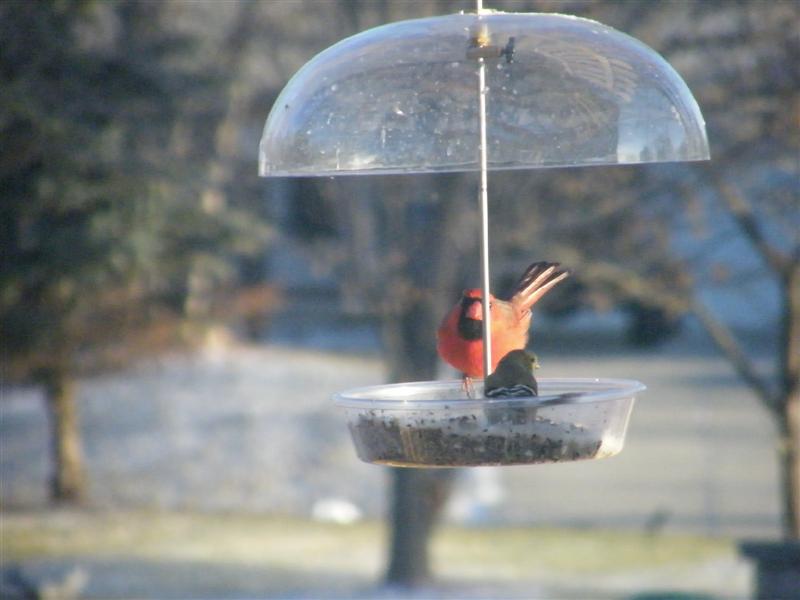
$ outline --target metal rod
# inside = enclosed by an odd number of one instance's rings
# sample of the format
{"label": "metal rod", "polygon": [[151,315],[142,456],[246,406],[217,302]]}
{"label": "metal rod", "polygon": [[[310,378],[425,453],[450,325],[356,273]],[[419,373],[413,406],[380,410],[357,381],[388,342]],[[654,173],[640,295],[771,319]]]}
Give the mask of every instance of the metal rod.
{"label": "metal rod", "polygon": [[[479,58],[479,97],[480,163],[480,175],[479,198],[481,213],[481,280],[483,323],[483,356],[484,378],[491,374],[491,358],[492,354],[491,341],[490,284],[489,261],[488,193],[488,176],[486,106],[486,67],[484,59]],[[481,0],[477,0],[479,11],[481,7]]]}

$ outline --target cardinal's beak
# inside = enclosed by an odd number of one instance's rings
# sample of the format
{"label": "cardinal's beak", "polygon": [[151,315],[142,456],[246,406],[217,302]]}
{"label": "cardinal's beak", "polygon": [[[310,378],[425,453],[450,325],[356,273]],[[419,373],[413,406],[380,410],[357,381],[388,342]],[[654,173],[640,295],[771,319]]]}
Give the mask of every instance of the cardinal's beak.
{"label": "cardinal's beak", "polygon": [[466,318],[474,320],[483,320],[483,312],[482,303],[479,298],[471,302],[465,311]]}

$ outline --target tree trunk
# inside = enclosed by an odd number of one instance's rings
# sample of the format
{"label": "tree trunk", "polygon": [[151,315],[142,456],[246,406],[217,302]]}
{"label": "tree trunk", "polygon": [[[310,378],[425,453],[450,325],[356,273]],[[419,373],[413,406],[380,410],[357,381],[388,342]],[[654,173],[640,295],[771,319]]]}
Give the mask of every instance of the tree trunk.
{"label": "tree trunk", "polygon": [[87,498],[86,481],[75,397],[75,385],[73,380],[61,371],[49,372],[44,381],[47,407],[50,429],[52,473],[49,484],[51,501],[69,504],[82,504]]}
{"label": "tree trunk", "polygon": [[783,522],[783,534],[786,539],[800,539],[800,396],[796,395],[787,399],[784,414],[779,425],[779,435],[778,446]]}
{"label": "tree trunk", "polygon": [[453,471],[449,469],[431,469],[391,468],[392,484],[390,559],[386,577],[387,583],[408,588],[423,585],[429,581],[432,576],[429,550],[431,535],[449,493]]}
{"label": "tree trunk", "polygon": [[[784,526],[784,537],[792,539],[800,539],[800,261],[795,260],[786,268],[782,283],[785,297],[780,332],[780,366],[782,398],[778,411],[779,455],[779,465],[781,477]],[[800,247],[796,252],[800,256]]]}
{"label": "tree trunk", "polygon": [[[392,468],[390,472],[392,477],[389,561],[386,577],[387,584],[405,587],[414,587],[422,585],[431,579],[429,544],[433,528],[448,496],[454,471],[450,469],[426,469]],[[393,381],[426,380],[436,378],[437,358],[435,347],[435,318],[430,303],[420,300],[415,302],[402,314],[389,316],[384,323],[384,337],[391,363]]]}

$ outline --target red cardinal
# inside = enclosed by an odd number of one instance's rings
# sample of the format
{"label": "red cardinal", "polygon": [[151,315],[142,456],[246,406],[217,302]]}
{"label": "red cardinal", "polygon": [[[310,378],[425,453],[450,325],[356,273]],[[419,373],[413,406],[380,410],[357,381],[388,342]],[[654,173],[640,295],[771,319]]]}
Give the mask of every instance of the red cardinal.
{"label": "red cardinal", "polygon": [[[510,300],[505,302],[490,295],[491,325],[492,371],[505,355],[514,350],[524,349],[528,341],[531,318],[530,308],[554,286],[570,274],[557,263],[537,262],[529,266],[520,279]],[[465,290],[460,300],[447,315],[439,328],[437,350],[443,359],[464,374],[465,378],[478,378],[483,376],[483,332],[482,295],[479,289]]]}

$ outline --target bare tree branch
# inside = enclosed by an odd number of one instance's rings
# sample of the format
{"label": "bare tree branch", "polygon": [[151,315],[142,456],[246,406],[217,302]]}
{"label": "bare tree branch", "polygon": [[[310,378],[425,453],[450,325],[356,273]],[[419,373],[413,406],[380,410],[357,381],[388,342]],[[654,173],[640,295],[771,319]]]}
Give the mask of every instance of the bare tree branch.
{"label": "bare tree branch", "polygon": [[769,243],[750,205],[739,190],[714,169],[707,169],[709,175],[720,198],[726,205],[745,236],[752,244],[772,270],[779,274],[784,273],[790,264],[789,258]]}
{"label": "bare tree branch", "polygon": [[652,279],[638,274],[626,267],[602,261],[592,260],[588,256],[573,261],[583,265],[580,272],[581,278],[591,285],[611,285],[628,298],[644,300],[651,304],[657,305],[674,314],[681,314],[690,310],[690,305],[687,301],[686,297],[677,290],[670,292],[654,284]]}
{"label": "bare tree branch", "polygon": [[769,383],[768,379],[759,374],[755,368],[752,360],[744,351],[727,326],[721,321],[704,305],[698,299],[693,299],[690,303],[690,311],[696,316],[719,350],[724,354],[740,377],[755,391],[759,399],[769,412],[776,413],[781,409],[779,399]]}

